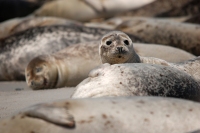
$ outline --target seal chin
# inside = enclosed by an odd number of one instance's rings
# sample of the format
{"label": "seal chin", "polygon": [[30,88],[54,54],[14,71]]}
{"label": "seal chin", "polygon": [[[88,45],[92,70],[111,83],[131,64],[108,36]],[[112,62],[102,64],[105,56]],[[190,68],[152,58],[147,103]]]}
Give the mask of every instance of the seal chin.
{"label": "seal chin", "polygon": [[113,54],[115,55],[111,55],[109,56],[113,59],[111,60],[116,60],[117,61],[116,64],[123,63],[125,63],[129,58],[128,54]]}
{"label": "seal chin", "polygon": [[129,58],[127,57],[129,56],[121,55],[111,55],[104,58],[105,59],[105,63],[108,62],[106,63],[113,64],[117,64],[126,63]]}

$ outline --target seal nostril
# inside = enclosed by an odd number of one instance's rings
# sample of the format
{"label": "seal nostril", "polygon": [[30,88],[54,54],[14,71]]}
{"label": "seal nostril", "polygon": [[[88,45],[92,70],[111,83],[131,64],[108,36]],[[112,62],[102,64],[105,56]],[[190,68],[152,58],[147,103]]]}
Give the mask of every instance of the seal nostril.
{"label": "seal nostril", "polygon": [[118,53],[122,53],[123,49],[123,47],[117,47],[117,50],[120,52]]}
{"label": "seal nostril", "polygon": [[32,80],[31,83],[32,87],[34,84],[34,82]]}

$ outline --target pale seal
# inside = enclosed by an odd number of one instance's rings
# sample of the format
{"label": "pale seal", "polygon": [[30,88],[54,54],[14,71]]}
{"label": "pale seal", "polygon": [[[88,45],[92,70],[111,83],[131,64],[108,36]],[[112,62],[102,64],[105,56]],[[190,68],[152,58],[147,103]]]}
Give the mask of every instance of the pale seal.
{"label": "pale seal", "polygon": [[82,25],[81,23],[74,21],[60,18],[52,17],[25,17],[21,18],[17,18],[11,19],[2,23],[0,23],[0,39],[3,38],[7,37],[18,32],[22,31],[35,27],[47,26],[54,25]]}
{"label": "pale seal", "polygon": [[200,26],[197,24],[182,23],[174,21],[166,20],[161,20],[154,18],[132,18],[134,19],[121,23],[123,24],[118,25],[116,29],[124,32],[133,34],[142,39],[148,43],[154,43],[159,44],[168,45],[180,48],[194,54],[195,55],[199,56],[200,54],[200,41],[199,37],[200,31]]}
{"label": "pale seal", "polygon": [[120,31],[112,31],[103,36],[99,45],[99,53],[102,63],[116,64],[125,63],[141,63],[156,64],[168,66],[181,70],[187,73],[192,76],[198,81],[200,82],[200,69],[199,71],[200,63],[200,56],[196,58],[186,61],[183,63],[170,63],[164,60],[156,58],[150,57],[144,57],[140,56],[135,52],[134,48],[133,43],[127,34],[124,33]]}
{"label": "pale seal", "polygon": [[76,86],[76,90],[72,96],[72,98],[84,98],[91,97],[114,96],[156,96],[171,97],[182,98],[196,101],[200,101],[200,86],[191,76],[184,72],[174,68],[166,66],[151,64],[153,65],[141,63],[131,63],[117,64],[111,65],[107,63],[97,68],[92,70],[89,74],[89,76],[78,85]]}
{"label": "pale seal", "polygon": [[[94,19],[100,19],[110,17],[115,15],[118,13],[126,11],[131,9],[135,9],[142,6],[152,2],[156,0],[139,0],[141,1],[133,0],[115,0],[115,2],[108,0],[110,1],[94,0],[96,1],[88,0],[67,0],[69,1],[63,0],[54,0],[44,4],[42,7],[38,9],[33,13],[30,15],[37,16],[54,16],[62,18],[67,18],[72,20],[83,21],[90,21]],[[79,8],[73,8],[77,5],[79,5]]]}
{"label": "pale seal", "polygon": [[192,54],[181,49],[170,46],[166,46],[158,44],[152,44],[138,43],[134,43],[133,47],[134,47],[135,52],[141,57],[153,57],[157,58],[162,59],[168,62],[175,63],[182,62],[197,57]]}
{"label": "pale seal", "polygon": [[37,57],[30,61],[30,62],[26,68],[25,73],[27,85],[31,88],[35,90],[42,89],[47,89],[63,87],[68,86],[75,86],[79,83],[85,78],[86,78],[89,72],[89,71],[98,66],[101,64],[100,59],[98,54],[98,45],[94,45],[93,43],[85,43],[87,44],[78,45],[74,45],[67,47],[67,48],[56,53],[51,55],[42,55]]}
{"label": "pale seal", "polygon": [[184,100],[170,98],[152,97],[133,97],[129,98],[121,97],[116,98],[106,98],[84,99],[71,99],[63,100],[58,102],[41,104],[30,107],[18,114],[10,118],[0,121],[0,125],[1,133],[50,133],[89,133],[93,132],[98,133],[135,133],[133,132],[142,133],[156,133],[154,132],[162,133],[160,132],[169,133],[182,133],[191,132],[200,129],[200,104],[195,102]]}
{"label": "pale seal", "polygon": [[149,4],[143,6],[139,8],[119,14],[119,16],[129,16],[133,17],[137,16],[154,17],[158,17],[156,16],[163,17],[168,17],[185,16],[192,15],[198,13],[198,10],[194,10],[195,6],[198,6],[197,1],[199,0],[180,0],[177,4],[177,1],[175,0],[157,0],[153,2],[152,2]]}

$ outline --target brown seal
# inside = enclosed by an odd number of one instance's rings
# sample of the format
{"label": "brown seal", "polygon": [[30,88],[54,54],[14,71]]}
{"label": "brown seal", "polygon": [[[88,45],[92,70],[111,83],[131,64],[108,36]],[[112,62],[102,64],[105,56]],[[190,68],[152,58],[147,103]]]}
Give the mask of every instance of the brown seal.
{"label": "brown seal", "polygon": [[75,86],[79,83],[85,78],[86,78],[90,70],[91,70],[101,64],[100,59],[98,54],[98,45],[94,45],[93,43],[84,43],[86,44],[78,45],[74,45],[70,46],[67,48],[56,53],[49,55],[42,55],[37,57],[30,61],[30,62],[26,68],[25,74],[27,83],[29,87],[35,90],[42,89],[46,89],[57,88],[67,86]]}

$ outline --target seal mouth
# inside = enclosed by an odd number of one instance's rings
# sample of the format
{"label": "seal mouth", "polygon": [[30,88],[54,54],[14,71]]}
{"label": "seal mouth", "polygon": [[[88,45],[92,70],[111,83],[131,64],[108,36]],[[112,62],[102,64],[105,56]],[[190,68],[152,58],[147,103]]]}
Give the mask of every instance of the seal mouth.
{"label": "seal mouth", "polygon": [[44,82],[43,85],[46,86],[47,86],[48,83],[46,78],[44,78]]}
{"label": "seal mouth", "polygon": [[122,56],[118,56],[118,58],[122,58]]}

